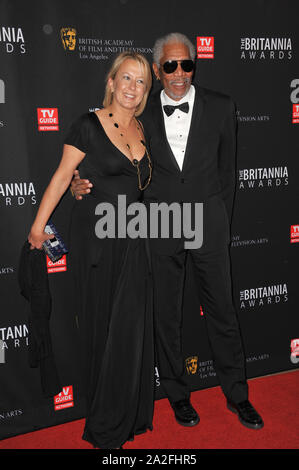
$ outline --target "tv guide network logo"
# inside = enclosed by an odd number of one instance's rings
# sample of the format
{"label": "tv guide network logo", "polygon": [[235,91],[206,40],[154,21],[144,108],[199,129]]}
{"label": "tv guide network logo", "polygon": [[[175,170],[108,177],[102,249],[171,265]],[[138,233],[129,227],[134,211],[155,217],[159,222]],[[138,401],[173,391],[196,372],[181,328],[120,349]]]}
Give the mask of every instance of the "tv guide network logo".
{"label": "tv guide network logo", "polygon": [[291,243],[298,243],[299,241],[299,225],[291,225],[290,235],[290,239]]}
{"label": "tv guide network logo", "polygon": [[291,342],[290,346],[291,348],[291,354],[290,358],[292,363],[294,364],[298,364],[299,362],[299,340],[298,338],[296,339],[292,339]]}
{"label": "tv guide network logo", "polygon": [[58,261],[54,262],[53,263],[47,254],[46,256],[47,272],[50,273],[64,272],[67,271],[67,264],[66,255],[64,254]]}
{"label": "tv guide network logo", "polygon": [[200,59],[214,59],[214,37],[197,37],[197,58]]}
{"label": "tv guide network logo", "polygon": [[299,104],[293,104],[292,122],[293,123],[299,123]]}
{"label": "tv guide network logo", "polygon": [[55,411],[67,408],[72,407],[74,406],[73,391],[73,386],[71,385],[69,386],[65,386],[59,394],[54,397],[54,407]]}
{"label": "tv guide network logo", "polygon": [[39,131],[59,131],[58,110],[58,108],[37,108],[38,128]]}

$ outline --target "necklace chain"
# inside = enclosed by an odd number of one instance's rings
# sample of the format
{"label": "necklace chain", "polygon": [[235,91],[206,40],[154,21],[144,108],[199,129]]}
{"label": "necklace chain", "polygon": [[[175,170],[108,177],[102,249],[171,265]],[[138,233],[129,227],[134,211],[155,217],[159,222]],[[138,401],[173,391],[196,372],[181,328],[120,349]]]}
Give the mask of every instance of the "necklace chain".
{"label": "necklace chain", "polygon": [[[149,171],[149,176],[144,186],[142,188],[141,177],[140,168],[139,168],[141,160],[137,160],[137,159],[130,160],[133,166],[137,168],[138,186],[141,191],[147,188],[147,187],[150,183],[152,175],[152,164],[151,159],[149,153],[147,149],[146,143],[143,139],[143,135],[141,134],[139,121],[135,118],[134,118],[137,129],[139,134],[142,138],[140,140],[141,144],[144,146],[146,155],[147,155]],[[131,149],[129,144],[127,142],[126,145],[132,156],[132,154]],[[119,129],[119,124],[116,122],[114,122],[114,126],[118,129]],[[109,115],[110,118],[113,118],[113,113],[110,112]],[[119,136],[124,137],[124,135],[121,131]]]}

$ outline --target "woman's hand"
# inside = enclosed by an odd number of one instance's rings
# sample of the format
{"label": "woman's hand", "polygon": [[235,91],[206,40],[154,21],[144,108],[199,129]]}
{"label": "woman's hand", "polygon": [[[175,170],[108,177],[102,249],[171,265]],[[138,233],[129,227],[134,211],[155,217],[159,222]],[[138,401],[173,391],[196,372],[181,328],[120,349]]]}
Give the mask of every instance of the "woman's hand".
{"label": "woman's hand", "polygon": [[36,231],[32,228],[28,236],[28,242],[31,244],[30,249],[42,249],[42,245],[47,239],[51,239],[54,238],[54,234],[47,234],[46,232],[42,231]]}

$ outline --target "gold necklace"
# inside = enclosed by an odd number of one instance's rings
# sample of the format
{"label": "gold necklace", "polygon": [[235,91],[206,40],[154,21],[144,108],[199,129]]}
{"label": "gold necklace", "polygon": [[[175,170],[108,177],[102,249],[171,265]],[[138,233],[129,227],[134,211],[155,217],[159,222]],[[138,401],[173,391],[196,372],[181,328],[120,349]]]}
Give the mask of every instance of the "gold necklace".
{"label": "gold necklace", "polygon": [[[137,168],[138,184],[139,190],[143,190],[147,188],[147,187],[150,183],[152,175],[152,164],[150,156],[148,151],[146,145],[145,141],[141,138],[140,141],[143,146],[144,146],[146,155],[147,155],[149,171],[149,176],[145,185],[142,187],[141,179],[141,175],[139,166],[142,159],[140,160],[135,159],[131,160],[130,158],[130,160],[133,166]],[[143,137],[140,130],[140,124],[142,127],[142,125],[135,117],[135,123],[139,134]],[[119,129],[119,124],[116,122],[114,122],[114,126],[118,129]],[[130,152],[131,154],[131,149],[129,144],[127,142],[126,145]],[[112,118],[114,114],[110,112],[108,117]],[[124,135],[121,131],[119,136],[123,137]]]}

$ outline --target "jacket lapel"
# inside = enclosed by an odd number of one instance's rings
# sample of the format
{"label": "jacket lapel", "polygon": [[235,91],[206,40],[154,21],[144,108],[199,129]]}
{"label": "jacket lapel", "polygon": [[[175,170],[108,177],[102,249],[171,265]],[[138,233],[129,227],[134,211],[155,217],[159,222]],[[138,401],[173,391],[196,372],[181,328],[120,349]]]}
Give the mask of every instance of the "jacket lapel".
{"label": "jacket lapel", "polygon": [[159,136],[160,140],[163,145],[161,145],[161,156],[163,159],[164,155],[170,161],[177,171],[182,172],[173,153],[168,141],[165,126],[163,111],[160,98],[160,94],[161,90],[154,95],[152,100],[154,113],[153,119],[156,124],[157,132],[157,136]]}
{"label": "jacket lapel", "polygon": [[183,163],[182,171],[185,169],[188,162],[192,153],[191,148],[192,150],[192,144],[196,141],[195,137],[198,138],[201,121],[202,120],[205,106],[205,102],[204,91],[198,86],[194,85],[195,89],[195,98],[194,102],[192,115],[189,132],[186,146],[185,155]]}

